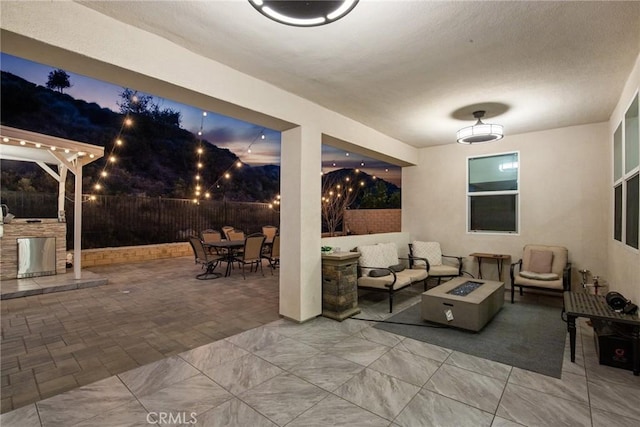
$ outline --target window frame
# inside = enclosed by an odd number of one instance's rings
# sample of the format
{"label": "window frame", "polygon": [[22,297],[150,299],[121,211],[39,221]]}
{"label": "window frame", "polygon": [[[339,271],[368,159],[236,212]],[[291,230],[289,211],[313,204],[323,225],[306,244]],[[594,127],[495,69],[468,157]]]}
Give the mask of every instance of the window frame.
{"label": "window frame", "polygon": [[[520,210],[521,174],[521,155],[519,150],[471,156],[466,157],[466,177],[465,184],[466,188],[465,192],[466,202],[466,233],[477,235],[502,235],[500,236],[511,235],[516,236],[520,235]],[[516,190],[473,191],[470,191],[470,165],[472,160],[481,158],[505,156],[512,156],[516,155],[518,167],[517,166],[516,186]],[[515,195],[515,230],[511,231],[491,230],[475,230],[471,229],[472,218],[471,203],[473,197],[492,196],[499,196],[502,195]]]}
{"label": "window frame", "polygon": [[[637,89],[630,101],[627,105],[621,119],[612,136],[611,144],[612,154],[612,176],[611,195],[612,199],[611,214],[611,238],[615,244],[622,245],[623,247],[636,253],[640,253],[640,249],[629,244],[628,225],[628,218],[629,209],[628,204],[629,196],[628,192],[629,182],[637,176],[640,172],[640,158],[635,167],[627,170],[627,124],[626,122],[628,113],[635,101],[640,105],[640,94]],[[621,215],[616,215],[616,189],[621,188]],[[636,136],[640,135],[640,120],[638,120],[636,134]],[[616,138],[619,138],[621,143],[620,147],[616,147]],[[620,240],[617,238],[616,231],[621,230]],[[634,236],[637,242],[639,236]],[[617,171],[620,176],[615,176]],[[620,162],[619,166],[616,162]]]}

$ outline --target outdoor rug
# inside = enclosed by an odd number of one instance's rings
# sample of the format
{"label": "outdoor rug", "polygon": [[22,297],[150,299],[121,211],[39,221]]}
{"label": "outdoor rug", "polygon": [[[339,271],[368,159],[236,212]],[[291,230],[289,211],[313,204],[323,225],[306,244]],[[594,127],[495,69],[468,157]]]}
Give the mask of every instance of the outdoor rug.
{"label": "outdoor rug", "polygon": [[[379,322],[375,327],[376,328],[428,343],[550,376],[560,378],[561,374],[567,329],[567,325],[560,317],[561,309],[557,307],[519,303],[513,304],[505,303],[503,307],[489,323],[480,332],[475,332],[446,327],[429,327]],[[421,319],[421,304],[418,303],[388,318],[385,322],[392,322],[439,326]]]}

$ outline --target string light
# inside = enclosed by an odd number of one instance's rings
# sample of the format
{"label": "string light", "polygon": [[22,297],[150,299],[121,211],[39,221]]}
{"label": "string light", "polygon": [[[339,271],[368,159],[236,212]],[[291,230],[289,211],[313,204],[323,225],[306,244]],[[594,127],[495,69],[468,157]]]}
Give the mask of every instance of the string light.
{"label": "string light", "polygon": [[[135,124],[131,116],[131,104],[136,104],[140,101],[136,91],[129,98],[130,103],[128,111],[125,112],[120,128],[116,137],[113,141],[110,152],[105,158],[107,160],[99,174],[99,177],[94,186],[94,190],[101,190],[105,187],[101,184],[101,179],[107,178],[110,174],[106,171],[110,166],[115,165],[117,161],[116,151],[124,146],[124,141],[122,137],[124,132],[125,127],[131,127]],[[89,200],[93,201],[97,199],[95,195],[90,195]],[[94,158],[94,154],[90,154],[89,157]]]}
{"label": "string light", "polygon": [[[208,114],[206,111],[202,111],[200,127],[197,133],[198,137],[198,146],[196,150],[197,157],[196,162],[196,170],[200,170],[204,168],[205,163],[204,162],[203,157],[205,153],[202,136],[204,132],[204,121]],[[202,194],[201,189],[201,176],[199,172],[195,177],[194,187],[195,203],[198,203]]]}
{"label": "string light", "polygon": [[[238,159],[230,164],[228,168],[221,174],[217,180],[208,187],[208,189],[221,189],[220,181],[221,179],[230,180],[232,176],[231,172],[233,168],[242,168],[243,164],[241,159]],[[252,154],[252,146],[259,140],[266,140],[265,132],[264,134],[265,129],[264,128],[260,130],[249,144],[246,149],[246,154]],[[205,193],[205,197],[209,198],[211,196],[209,192]],[[240,153],[238,157],[244,157],[243,153]]]}

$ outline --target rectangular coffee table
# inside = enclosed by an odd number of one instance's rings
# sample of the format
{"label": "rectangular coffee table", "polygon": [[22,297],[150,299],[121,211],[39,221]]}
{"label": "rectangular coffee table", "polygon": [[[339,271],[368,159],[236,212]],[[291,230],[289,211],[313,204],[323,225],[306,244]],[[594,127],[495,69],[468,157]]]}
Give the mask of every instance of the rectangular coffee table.
{"label": "rectangular coffee table", "polygon": [[479,331],[491,320],[504,304],[504,282],[459,277],[450,280],[438,286],[427,291],[422,294],[421,313],[424,320],[468,330]]}

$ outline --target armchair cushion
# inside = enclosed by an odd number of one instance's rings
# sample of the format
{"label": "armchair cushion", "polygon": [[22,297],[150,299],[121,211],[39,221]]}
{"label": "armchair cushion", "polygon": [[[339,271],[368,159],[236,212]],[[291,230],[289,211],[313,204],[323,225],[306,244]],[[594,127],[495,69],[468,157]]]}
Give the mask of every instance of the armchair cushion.
{"label": "armchair cushion", "polygon": [[[435,266],[442,265],[442,253],[441,248],[439,242],[432,242],[412,241],[413,251],[413,256],[427,259],[431,267]],[[424,261],[420,260],[416,260],[414,263],[417,265],[425,265]]]}
{"label": "armchair cushion", "polygon": [[545,274],[551,273],[552,264],[553,258],[553,252],[548,250],[531,250],[529,262],[529,271],[534,273]]}
{"label": "armchair cushion", "polygon": [[[444,277],[449,276],[459,276],[459,268],[457,267],[443,264],[438,266],[431,266],[431,268],[428,275],[436,277],[440,276]],[[423,266],[424,269],[424,263]]]}
{"label": "armchair cushion", "polygon": [[550,271],[546,271],[548,273],[554,273],[561,277],[568,262],[568,252],[567,248],[556,246],[532,245],[528,245],[524,247],[521,270],[542,273],[545,271],[535,271],[531,268],[532,254],[535,251],[549,251],[553,253]]}
{"label": "armchair cushion", "polygon": [[519,273],[522,277],[530,279],[547,281],[558,280],[559,278],[558,274],[552,273],[538,273],[524,270]]}

